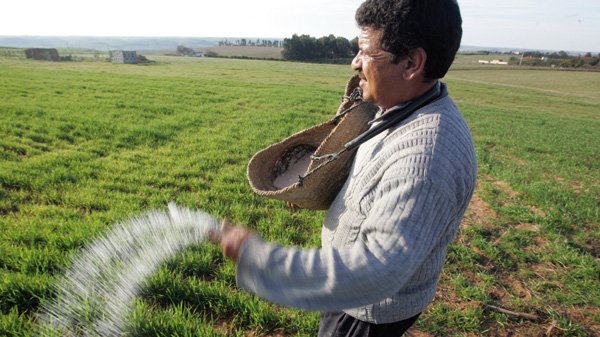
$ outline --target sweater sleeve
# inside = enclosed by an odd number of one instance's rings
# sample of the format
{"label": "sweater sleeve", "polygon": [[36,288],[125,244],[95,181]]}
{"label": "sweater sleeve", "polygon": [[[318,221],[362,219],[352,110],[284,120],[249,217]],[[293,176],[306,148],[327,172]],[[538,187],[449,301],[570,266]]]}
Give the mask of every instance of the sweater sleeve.
{"label": "sweater sleeve", "polygon": [[441,189],[439,185],[426,180],[396,180],[380,183],[373,196],[376,200],[371,208],[354,244],[348,248],[302,249],[271,244],[254,235],[250,236],[242,246],[237,267],[237,282],[240,287],[274,303],[311,310],[326,311],[348,309],[377,302],[398,292],[409,280],[444,234],[455,210],[454,203]]}

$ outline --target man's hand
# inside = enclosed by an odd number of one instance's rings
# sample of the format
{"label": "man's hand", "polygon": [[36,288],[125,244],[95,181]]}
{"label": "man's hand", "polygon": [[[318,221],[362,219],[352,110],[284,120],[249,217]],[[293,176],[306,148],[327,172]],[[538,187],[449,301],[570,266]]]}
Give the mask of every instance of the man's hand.
{"label": "man's hand", "polygon": [[209,235],[211,241],[222,246],[224,256],[231,259],[235,262],[238,260],[240,248],[244,242],[251,233],[251,231],[244,227],[232,225],[227,219],[224,219],[221,225],[220,232],[210,232]]}

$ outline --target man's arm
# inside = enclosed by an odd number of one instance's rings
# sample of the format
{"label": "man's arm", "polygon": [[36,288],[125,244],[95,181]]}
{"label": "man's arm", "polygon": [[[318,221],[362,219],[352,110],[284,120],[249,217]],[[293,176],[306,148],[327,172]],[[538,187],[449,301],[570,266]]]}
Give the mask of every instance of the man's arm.
{"label": "man's arm", "polygon": [[[237,282],[240,287],[272,302],[312,310],[341,310],[374,303],[393,295],[407,283],[447,230],[447,226],[455,210],[455,205],[437,185],[425,180],[403,180],[382,183],[376,192],[379,196],[361,229],[360,236],[352,247],[341,249],[302,249],[295,247],[285,247],[264,242],[257,234],[238,235],[242,233],[250,233],[245,229],[225,230],[221,241],[225,252],[239,252],[237,259]],[[231,249],[226,245],[234,245]]]}

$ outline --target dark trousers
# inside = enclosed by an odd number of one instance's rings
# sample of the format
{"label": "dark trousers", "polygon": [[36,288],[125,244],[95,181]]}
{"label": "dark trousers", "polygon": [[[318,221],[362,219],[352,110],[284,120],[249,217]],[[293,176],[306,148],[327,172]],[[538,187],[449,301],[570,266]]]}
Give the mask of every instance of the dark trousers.
{"label": "dark trousers", "polygon": [[412,326],[419,316],[419,314],[408,319],[396,322],[384,324],[375,324],[362,321],[348,315],[342,312],[327,312],[320,315],[320,323],[318,337],[397,337],[401,336]]}

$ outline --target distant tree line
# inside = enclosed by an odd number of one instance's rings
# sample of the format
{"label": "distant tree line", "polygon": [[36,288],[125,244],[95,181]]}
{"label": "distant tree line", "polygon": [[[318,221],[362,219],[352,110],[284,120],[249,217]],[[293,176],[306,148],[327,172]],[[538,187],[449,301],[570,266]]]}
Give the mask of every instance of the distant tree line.
{"label": "distant tree line", "polygon": [[234,41],[230,41],[226,39],[218,42],[218,46],[246,46],[267,47],[273,47],[278,48],[281,46],[281,42],[278,40],[274,40],[258,39],[254,40],[248,39],[242,38],[244,39],[239,39]]}
{"label": "distant tree line", "polygon": [[197,56],[195,57],[207,56],[204,52],[199,52],[191,48],[187,47],[183,45],[177,45],[176,55],[181,56]]}
{"label": "distant tree line", "polygon": [[355,55],[358,50],[357,43],[357,38],[351,41],[343,37],[337,37],[333,35],[325,36],[317,39],[308,35],[299,35],[295,34],[290,38],[283,39],[283,49],[282,54],[284,59],[289,60],[311,62],[334,63],[346,63]]}
{"label": "distant tree line", "polygon": [[520,56],[512,56],[509,61],[509,64],[517,65],[540,66],[567,68],[572,68],[596,70],[600,70],[600,54],[594,55],[590,52],[583,54],[571,55],[564,51],[552,52],[527,51]]}
{"label": "distant tree line", "polygon": [[0,56],[7,57],[21,58],[25,57],[24,50],[23,48],[2,47],[0,47],[0,48]]}
{"label": "distant tree line", "polygon": [[193,55],[195,51],[191,48],[187,47],[183,45],[178,45],[177,48],[177,54],[181,56],[189,56]]}
{"label": "distant tree line", "polygon": [[332,34],[318,38],[303,34],[303,35],[294,34],[291,38],[286,38],[282,41],[278,40],[258,39],[254,40],[245,38],[234,40],[225,39],[218,42],[218,46],[247,46],[270,47],[283,48],[282,57],[286,60],[309,62],[328,63],[348,63],[358,51],[358,37],[350,41],[343,37],[337,37]]}

